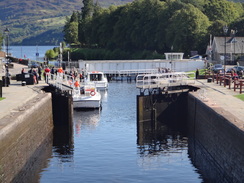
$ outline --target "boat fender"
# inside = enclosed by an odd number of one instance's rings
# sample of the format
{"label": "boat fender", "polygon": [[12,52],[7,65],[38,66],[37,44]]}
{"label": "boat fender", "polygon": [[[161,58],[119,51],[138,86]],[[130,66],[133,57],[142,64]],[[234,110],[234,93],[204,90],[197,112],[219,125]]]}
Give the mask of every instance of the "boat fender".
{"label": "boat fender", "polygon": [[91,91],[90,94],[92,96],[93,96],[97,93],[95,91]]}

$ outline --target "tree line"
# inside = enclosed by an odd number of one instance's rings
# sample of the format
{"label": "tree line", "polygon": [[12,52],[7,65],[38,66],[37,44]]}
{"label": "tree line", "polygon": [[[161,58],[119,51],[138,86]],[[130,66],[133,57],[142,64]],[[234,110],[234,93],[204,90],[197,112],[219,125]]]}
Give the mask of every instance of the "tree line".
{"label": "tree line", "polygon": [[205,54],[209,39],[209,35],[216,36],[224,36],[223,26],[228,25],[230,34],[231,29],[237,30],[236,36],[244,36],[244,3],[237,3],[225,0],[136,0],[125,5],[117,6],[111,6],[108,8],[101,8],[97,3],[93,3],[93,0],[83,0],[83,6],[80,11],[74,11],[72,15],[66,18],[66,22],[63,30],[64,36],[64,40],[67,44],[85,48],[85,53],[80,53],[81,59],[90,59],[87,49],[92,49],[88,52],[93,55],[102,50],[103,56],[97,56],[103,59],[108,59],[105,55],[113,60],[112,54],[122,57],[131,57],[139,52],[144,53],[150,53],[158,56],[163,53],[172,51],[177,52],[184,52],[186,57],[192,51],[198,51],[199,54]]}

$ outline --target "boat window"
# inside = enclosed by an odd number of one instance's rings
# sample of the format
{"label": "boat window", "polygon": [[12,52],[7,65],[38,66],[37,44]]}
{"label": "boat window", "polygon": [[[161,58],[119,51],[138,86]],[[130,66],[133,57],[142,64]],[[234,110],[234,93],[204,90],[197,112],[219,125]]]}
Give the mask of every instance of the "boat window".
{"label": "boat window", "polygon": [[101,81],[102,79],[102,74],[90,74],[90,80],[93,81]]}

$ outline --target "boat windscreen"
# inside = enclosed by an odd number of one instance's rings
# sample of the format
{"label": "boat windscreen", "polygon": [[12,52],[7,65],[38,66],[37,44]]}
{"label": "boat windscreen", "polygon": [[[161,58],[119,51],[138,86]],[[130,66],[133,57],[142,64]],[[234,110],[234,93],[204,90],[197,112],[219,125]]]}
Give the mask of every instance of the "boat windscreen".
{"label": "boat windscreen", "polygon": [[90,74],[90,80],[93,81],[101,81],[102,79],[102,74]]}

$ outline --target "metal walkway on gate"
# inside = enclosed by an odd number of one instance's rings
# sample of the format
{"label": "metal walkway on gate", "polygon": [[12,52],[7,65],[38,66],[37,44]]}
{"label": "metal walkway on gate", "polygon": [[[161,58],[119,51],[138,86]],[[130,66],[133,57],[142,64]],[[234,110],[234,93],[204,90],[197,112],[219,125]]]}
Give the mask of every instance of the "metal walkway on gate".
{"label": "metal walkway on gate", "polygon": [[184,86],[195,83],[194,73],[178,72],[172,72],[168,73],[162,73],[152,74],[138,75],[136,79],[136,87],[140,89],[141,90],[149,89],[153,89],[168,90],[168,88]]}
{"label": "metal walkway on gate", "polygon": [[51,86],[55,87],[55,88],[60,90],[61,92],[70,93],[68,94],[72,95],[72,92],[74,87],[74,83],[75,81],[73,77],[72,76],[61,73],[54,74],[48,73],[46,76],[46,83],[50,85]]}

